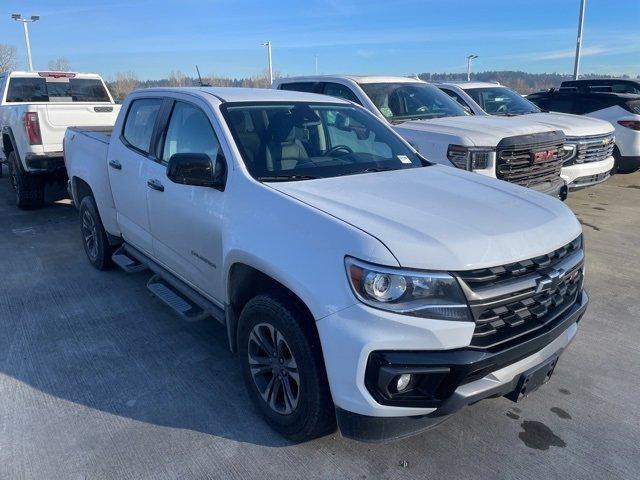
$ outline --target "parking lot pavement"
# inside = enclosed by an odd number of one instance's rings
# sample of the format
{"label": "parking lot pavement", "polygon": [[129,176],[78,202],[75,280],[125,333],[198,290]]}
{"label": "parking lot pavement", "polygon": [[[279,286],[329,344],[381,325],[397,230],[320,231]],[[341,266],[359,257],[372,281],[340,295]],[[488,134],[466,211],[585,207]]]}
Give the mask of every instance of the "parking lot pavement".
{"label": "parking lot pavement", "polygon": [[127,275],[120,271],[98,272],[89,265],[81,245],[76,212],[69,203],[55,203],[40,211],[20,211],[8,203],[7,177],[0,179],[0,475],[1,479],[100,478],[359,478],[502,478],[506,479],[575,478],[585,479],[640,478],[640,339],[638,293],[640,286],[640,173],[616,176],[603,185],[571,194],[568,203],[583,222],[587,251],[586,281],[592,302],[575,341],[562,358],[552,381],[518,406],[502,398],[478,403],[428,433],[386,445],[364,444],[342,439],[339,434],[300,445],[289,444],[270,430],[249,403],[242,384],[237,359],[227,351],[223,327],[213,322],[182,323],[146,290],[146,274]]}

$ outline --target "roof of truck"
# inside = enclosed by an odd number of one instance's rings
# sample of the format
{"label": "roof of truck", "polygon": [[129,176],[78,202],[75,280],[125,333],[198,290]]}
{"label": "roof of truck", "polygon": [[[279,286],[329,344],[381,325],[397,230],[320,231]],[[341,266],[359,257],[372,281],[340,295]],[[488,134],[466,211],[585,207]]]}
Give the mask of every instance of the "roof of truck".
{"label": "roof of truck", "polygon": [[201,96],[212,95],[222,102],[243,102],[252,101],[256,102],[267,101],[275,101],[290,102],[297,101],[302,102],[351,103],[349,101],[317,94],[293,91],[257,88],[219,87],[201,87],[162,87],[142,89],[145,92],[183,92]]}
{"label": "roof of truck", "polygon": [[317,75],[279,78],[276,83],[309,82],[331,81],[348,79],[358,83],[426,83],[419,79],[400,76],[386,76],[364,75],[331,74],[333,75]]}
{"label": "roof of truck", "polygon": [[78,77],[91,78],[101,78],[99,74],[95,73],[76,72],[64,71],[59,71],[42,70],[38,71],[14,71],[0,72],[0,74],[7,75],[12,77],[16,76],[30,78],[57,76],[69,76],[72,78]]}

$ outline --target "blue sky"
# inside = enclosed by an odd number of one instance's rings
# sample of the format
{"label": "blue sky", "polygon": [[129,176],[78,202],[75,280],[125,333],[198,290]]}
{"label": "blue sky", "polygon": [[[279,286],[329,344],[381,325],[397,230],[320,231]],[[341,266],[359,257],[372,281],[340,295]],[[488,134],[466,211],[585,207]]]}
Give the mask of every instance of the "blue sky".
{"label": "blue sky", "polygon": [[[320,73],[355,73],[410,74],[420,72],[465,72],[465,56],[471,52],[479,55],[474,70],[522,70],[532,72],[572,72],[579,0],[365,0],[273,0],[269,1],[195,0],[70,1],[0,0],[0,43],[15,44],[24,67],[24,44],[21,27],[10,19],[10,13],[39,14],[42,20],[31,27],[31,39],[35,68],[46,68],[48,61],[58,57],[66,57],[75,71],[97,71],[109,79],[120,71],[134,71],[141,79],[166,77],[172,69],[195,75],[194,65],[198,64],[202,73],[239,77],[259,74],[266,67],[266,50],[259,45],[268,39],[273,42],[274,69],[287,75],[313,74],[317,54]],[[640,75],[640,0],[588,0],[583,47],[582,72]]]}

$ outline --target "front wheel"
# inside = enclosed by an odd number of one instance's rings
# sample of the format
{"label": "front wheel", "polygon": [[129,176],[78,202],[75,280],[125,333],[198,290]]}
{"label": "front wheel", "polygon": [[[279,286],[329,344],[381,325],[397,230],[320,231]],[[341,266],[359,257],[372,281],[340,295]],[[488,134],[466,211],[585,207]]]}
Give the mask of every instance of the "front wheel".
{"label": "front wheel", "polygon": [[242,311],[240,318],[238,343],[244,379],[250,396],[271,427],[285,437],[296,442],[306,441],[333,432],[336,428],[334,407],[328,385],[319,340],[313,325],[295,301],[286,295],[274,294],[262,294],[250,300]]}
{"label": "front wheel", "polygon": [[104,270],[110,268],[112,264],[111,255],[113,250],[108,241],[107,235],[100,218],[94,198],[91,196],[85,196],[81,201],[79,209],[82,240],[86,255],[93,266],[99,270]]}

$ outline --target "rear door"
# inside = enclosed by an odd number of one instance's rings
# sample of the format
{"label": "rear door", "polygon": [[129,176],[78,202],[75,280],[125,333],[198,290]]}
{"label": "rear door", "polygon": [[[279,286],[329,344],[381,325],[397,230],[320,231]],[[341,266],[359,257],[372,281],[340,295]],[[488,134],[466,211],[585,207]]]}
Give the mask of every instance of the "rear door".
{"label": "rear door", "polygon": [[222,240],[223,216],[225,196],[224,192],[214,188],[173,183],[166,175],[168,161],[175,153],[205,153],[215,162],[225,161],[217,134],[206,113],[207,104],[199,99],[185,97],[170,102],[168,119],[157,140],[157,160],[149,161],[148,181],[152,186],[147,189],[148,210],[153,244],[154,257],[164,266],[213,300],[221,301]]}
{"label": "rear door", "polygon": [[117,212],[118,223],[125,240],[151,256],[153,250],[147,208],[147,186],[148,170],[153,158],[151,148],[162,103],[162,98],[143,98],[136,98],[128,104],[125,121],[120,132],[113,132],[107,159],[108,163],[109,177]]}

